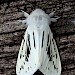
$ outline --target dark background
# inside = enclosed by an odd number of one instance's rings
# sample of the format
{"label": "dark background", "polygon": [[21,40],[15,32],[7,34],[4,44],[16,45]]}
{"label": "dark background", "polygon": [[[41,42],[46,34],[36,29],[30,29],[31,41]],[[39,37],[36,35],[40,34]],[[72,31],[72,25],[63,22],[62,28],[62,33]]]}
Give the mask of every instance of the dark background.
{"label": "dark background", "polygon": [[[60,75],[75,75],[75,25],[70,21],[74,20],[75,16],[75,1],[73,0],[0,0],[0,75],[15,75],[15,71],[16,63],[17,59],[20,46],[22,39],[23,36],[26,29],[26,26],[23,25],[15,22],[18,21],[16,20],[23,19],[23,14],[19,11],[22,10],[23,10],[29,13],[33,11],[34,9],[39,8],[43,9],[45,12],[49,14],[50,12],[55,11],[56,11],[56,15],[60,16],[60,18],[57,23],[52,23],[50,26],[52,31],[54,35],[54,37],[57,43],[61,59],[62,67],[62,74]],[[39,70],[38,72],[34,75],[39,75]]]}

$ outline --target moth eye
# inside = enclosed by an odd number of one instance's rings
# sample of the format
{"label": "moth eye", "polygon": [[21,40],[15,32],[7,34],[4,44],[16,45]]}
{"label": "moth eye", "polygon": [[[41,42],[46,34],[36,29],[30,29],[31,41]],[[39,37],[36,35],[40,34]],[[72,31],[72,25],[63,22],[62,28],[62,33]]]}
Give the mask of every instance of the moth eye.
{"label": "moth eye", "polygon": [[33,34],[34,46],[35,48],[35,40],[34,31]]}
{"label": "moth eye", "polygon": [[39,20],[42,20],[42,16],[39,16]]}
{"label": "moth eye", "polygon": [[43,48],[44,36],[44,32],[43,30],[42,41],[42,46]]}
{"label": "moth eye", "polygon": [[39,16],[34,16],[34,18],[37,22],[37,20],[42,20],[42,16],[41,15]]}
{"label": "moth eye", "polygon": [[37,20],[37,16],[34,16],[34,19]]}

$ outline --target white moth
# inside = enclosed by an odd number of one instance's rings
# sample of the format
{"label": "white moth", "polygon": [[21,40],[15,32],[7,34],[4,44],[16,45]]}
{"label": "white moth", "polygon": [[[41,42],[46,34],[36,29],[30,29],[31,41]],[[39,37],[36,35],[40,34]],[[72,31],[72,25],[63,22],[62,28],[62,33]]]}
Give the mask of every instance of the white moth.
{"label": "white moth", "polygon": [[59,55],[57,46],[55,40],[53,39],[53,35],[49,26],[50,23],[51,25],[51,21],[56,22],[58,18],[51,18],[54,14],[54,12],[50,13],[49,15],[44,12],[44,11],[40,9],[37,9],[33,11],[30,15],[27,13],[23,11],[21,11],[25,14],[23,15],[27,18],[24,20],[20,20],[20,22],[24,23],[22,24],[26,23],[28,26],[24,36],[24,40],[23,38],[20,49],[18,56],[16,67],[16,74],[19,75],[33,75],[38,69],[45,75],[60,75],[61,73],[61,64]]}

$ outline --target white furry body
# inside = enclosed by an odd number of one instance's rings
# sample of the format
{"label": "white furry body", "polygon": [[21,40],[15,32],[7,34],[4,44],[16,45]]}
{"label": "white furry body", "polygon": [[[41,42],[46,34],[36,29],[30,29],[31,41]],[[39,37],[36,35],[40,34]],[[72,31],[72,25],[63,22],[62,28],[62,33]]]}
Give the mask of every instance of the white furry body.
{"label": "white furry body", "polygon": [[37,9],[34,11],[29,15],[25,12],[24,11],[24,16],[28,17],[24,20],[19,22],[22,22],[24,24],[25,22],[28,26],[28,27],[25,33],[24,38],[22,41],[20,49],[18,56],[16,68],[16,74],[19,75],[33,75],[38,69],[45,75],[60,75],[61,73],[61,66],[60,59],[58,51],[55,40],[53,39],[53,35],[50,29],[49,24],[50,24],[52,20],[53,21],[55,22],[57,18],[51,18],[54,14],[54,12],[53,12],[49,15],[44,12],[44,11],[40,9]]}

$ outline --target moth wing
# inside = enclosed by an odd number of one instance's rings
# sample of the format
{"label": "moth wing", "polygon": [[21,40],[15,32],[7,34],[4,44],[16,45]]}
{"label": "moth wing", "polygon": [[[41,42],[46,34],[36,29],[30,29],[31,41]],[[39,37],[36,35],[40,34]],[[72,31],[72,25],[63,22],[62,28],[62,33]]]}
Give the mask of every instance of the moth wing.
{"label": "moth wing", "polygon": [[46,46],[46,50],[44,50],[44,59],[42,64],[39,70],[45,75],[60,75],[61,73],[61,66],[60,59],[57,46],[55,40],[53,39],[53,35],[51,31],[52,30],[49,30],[48,37],[47,41],[49,41],[47,43],[49,44]]}
{"label": "moth wing", "polygon": [[29,31],[28,27],[25,33],[24,38],[22,41],[20,49],[18,56],[16,67],[16,74],[19,75],[33,75],[34,73],[35,72],[36,72],[39,66],[38,67],[37,61],[37,57],[33,56],[35,55],[35,51],[37,50],[33,49],[35,48],[30,46],[32,45],[33,47],[33,38],[32,39],[33,33],[30,31]]}

